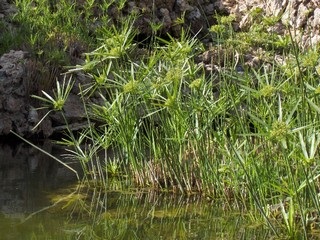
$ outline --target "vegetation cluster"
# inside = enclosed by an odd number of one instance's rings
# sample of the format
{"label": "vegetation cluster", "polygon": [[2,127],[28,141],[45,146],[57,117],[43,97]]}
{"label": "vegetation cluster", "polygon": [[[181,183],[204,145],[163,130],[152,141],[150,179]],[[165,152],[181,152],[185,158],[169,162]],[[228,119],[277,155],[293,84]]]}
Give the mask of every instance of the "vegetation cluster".
{"label": "vegetation cluster", "polygon": [[[222,199],[231,208],[245,209],[251,213],[252,220],[264,224],[278,235],[285,233],[288,238],[310,237],[318,229],[320,208],[319,201],[319,153],[320,76],[319,46],[301,51],[291,36],[281,36],[268,32],[268,28],[281,18],[261,16],[257,10],[252,12],[252,25],[247,32],[234,32],[232,26],[233,16],[216,16],[217,24],[210,27],[212,44],[211,50],[220,53],[213,62],[224,62],[222,66],[205,70],[205,66],[195,60],[206,48],[196,36],[190,36],[187,29],[182,30],[180,38],[160,38],[156,35],[158,27],[152,24],[154,34],[147,45],[142,45],[135,40],[138,33],[133,27],[134,15],[123,16],[121,22],[112,23],[105,12],[111,4],[118,4],[120,13],[126,1],[104,1],[98,4],[92,0],[84,1],[80,6],[67,0],[55,1],[39,0],[35,1],[17,0],[18,13],[13,18],[21,27],[14,37],[14,43],[19,44],[19,35],[38,57],[63,63],[73,43],[80,43],[88,51],[84,57],[84,63],[68,68],[67,73],[71,77],[69,82],[58,84],[54,94],[44,92],[37,99],[42,100],[51,111],[63,111],[63,106],[72,85],[72,74],[82,72],[91,78],[91,84],[77,86],[86,111],[88,127],[77,133],[68,130],[65,137],[59,142],[69,147],[68,157],[77,159],[82,165],[87,183],[91,186],[107,188],[116,182],[124,187],[134,187],[159,191],[179,192],[190,195],[199,194],[209,199]],[[258,68],[246,65],[244,57],[249,52],[261,53],[258,57],[261,64]],[[101,11],[99,18],[93,14],[98,7]],[[100,101],[92,101],[93,97]]]}

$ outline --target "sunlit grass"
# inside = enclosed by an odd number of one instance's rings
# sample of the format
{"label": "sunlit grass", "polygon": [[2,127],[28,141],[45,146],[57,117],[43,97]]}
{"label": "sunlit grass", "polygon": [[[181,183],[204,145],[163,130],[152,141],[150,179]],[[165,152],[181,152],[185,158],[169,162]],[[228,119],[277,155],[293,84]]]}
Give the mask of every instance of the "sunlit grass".
{"label": "sunlit grass", "polygon": [[[258,10],[251,13],[252,26],[246,33],[235,33],[232,28],[233,17],[218,17],[218,24],[210,28],[216,49],[226,49],[218,53],[218,60],[212,59],[214,63],[223,62],[222,66],[216,66],[217,71],[205,72],[205,67],[195,61],[196,56],[204,51],[204,45],[194,36],[190,36],[187,30],[182,30],[180,38],[169,36],[165,39],[153,35],[151,44],[142,56],[134,56],[139,46],[134,40],[137,33],[133,27],[135,16],[124,17],[119,26],[110,26],[108,16],[104,16],[104,24],[96,29],[94,40],[88,45],[92,50],[85,54],[84,63],[70,68],[69,73],[81,72],[91,78],[92,82],[79,88],[86,112],[88,127],[76,135],[69,131],[62,143],[72,147],[67,156],[80,160],[88,183],[108,189],[115,178],[126,186],[191,195],[196,194],[212,199],[220,198],[230,205],[234,204],[260,214],[263,221],[277,235],[277,231],[267,207],[280,204],[278,222],[293,240],[301,231],[307,239],[311,212],[319,214],[319,125],[320,103],[318,98],[319,86],[319,48],[301,52],[291,37],[281,37],[267,33],[265,29],[278,20],[273,18],[262,18]],[[36,7],[27,1],[19,0],[16,5],[22,10],[14,19],[24,20],[29,32],[29,43],[41,55],[43,50],[59,39],[65,44],[70,43],[72,36],[77,36],[79,41],[87,42],[91,39],[84,25],[92,22],[92,4],[87,0],[85,15],[80,22],[76,6],[65,1],[56,4],[55,8],[64,10],[50,11],[44,0]],[[73,84],[57,83],[57,90],[53,96],[43,91],[44,96],[37,96],[55,111],[61,111]],[[255,67],[245,66],[245,72],[236,71],[237,65],[245,65],[241,57],[236,60],[231,59],[248,51],[255,51],[260,46],[265,52],[261,51],[261,66]],[[282,65],[274,59],[279,54],[287,63]],[[34,13],[34,19],[24,15],[29,11]],[[120,1],[119,9],[123,8],[124,1]],[[263,19],[263,25],[258,24],[258,19]],[[108,149],[114,149],[113,155],[109,153]],[[111,2],[104,2],[103,9]]]}

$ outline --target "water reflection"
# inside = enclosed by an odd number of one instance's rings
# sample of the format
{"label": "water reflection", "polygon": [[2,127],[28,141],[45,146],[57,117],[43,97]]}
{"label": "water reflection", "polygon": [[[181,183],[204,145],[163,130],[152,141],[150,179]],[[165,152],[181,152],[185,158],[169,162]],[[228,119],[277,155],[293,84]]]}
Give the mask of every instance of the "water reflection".
{"label": "water reflection", "polygon": [[[98,190],[96,189],[86,190],[76,185],[77,190],[70,195],[70,188],[64,193],[64,189],[51,194],[52,199],[59,200],[59,204],[50,210],[34,216],[23,225],[28,225],[31,221],[33,226],[38,226],[41,219],[43,223],[40,228],[33,227],[33,231],[27,233],[35,239],[128,239],[270,239],[269,232],[265,230],[262,224],[254,226],[246,215],[238,211],[228,211],[223,208],[223,204],[218,202],[209,202],[196,196],[188,197],[169,194],[162,194],[132,190],[132,192]],[[48,224],[44,224],[43,220],[48,218],[48,213],[57,218],[55,223],[51,217]]]}
{"label": "water reflection", "polygon": [[[0,145],[0,212],[4,217],[21,219],[31,212],[36,211],[47,204],[46,193],[47,192],[60,187],[69,182],[75,181],[75,175],[60,164],[39,151],[23,143],[19,143],[14,145],[1,142]],[[54,147],[49,141],[41,144],[40,147],[46,151],[55,155],[58,156],[62,153],[62,150]]]}
{"label": "water reflection", "polygon": [[[77,183],[75,174],[37,150],[21,143],[13,147],[3,143],[0,147],[0,186],[0,239],[154,239],[268,239],[270,233],[260,224],[253,226],[251,220],[243,212],[225,209],[222,201],[211,202],[196,195],[189,197],[128,188],[116,181],[110,181],[109,189],[89,189]],[[62,154],[61,150],[48,143],[43,143],[40,147],[58,156]]]}

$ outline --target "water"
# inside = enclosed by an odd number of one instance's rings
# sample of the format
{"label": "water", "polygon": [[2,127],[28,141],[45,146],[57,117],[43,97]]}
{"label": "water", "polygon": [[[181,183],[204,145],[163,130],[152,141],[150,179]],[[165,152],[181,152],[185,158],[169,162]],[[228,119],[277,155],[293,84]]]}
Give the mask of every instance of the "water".
{"label": "water", "polygon": [[[226,209],[226,204],[220,201],[213,202],[195,195],[190,197],[168,194],[161,194],[144,190],[131,189],[125,191],[120,189],[121,184],[116,181],[112,182],[109,189],[93,189],[89,190],[77,183],[75,176],[72,172],[40,152],[23,144],[19,144],[14,147],[2,143],[0,150],[0,170],[1,184],[0,201],[0,239],[268,239],[270,233],[265,229],[263,224],[252,224],[252,220],[242,211],[231,211]],[[43,144],[41,147],[58,156],[61,154],[61,150],[49,144]],[[80,167],[74,164],[75,168]]]}
{"label": "water", "polygon": [[[75,175],[60,164],[35,149],[31,148],[27,145],[22,143],[8,144],[1,142],[0,145],[0,239],[28,239],[23,237],[26,233],[29,223],[25,225],[18,224],[25,219],[29,214],[38,210],[48,205],[47,194],[68,184],[75,181]],[[60,149],[54,147],[48,141],[39,145],[45,150],[58,156],[62,153]]]}

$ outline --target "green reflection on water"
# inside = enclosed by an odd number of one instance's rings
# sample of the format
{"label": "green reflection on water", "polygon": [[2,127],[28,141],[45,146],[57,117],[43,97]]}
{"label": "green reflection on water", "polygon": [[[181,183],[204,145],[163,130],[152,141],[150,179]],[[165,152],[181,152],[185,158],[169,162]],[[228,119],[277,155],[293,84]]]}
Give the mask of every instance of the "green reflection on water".
{"label": "green reflection on water", "polygon": [[0,239],[269,239],[269,232],[259,224],[255,228],[244,213],[225,210],[221,202],[210,202],[197,196],[186,197],[169,194],[158,194],[151,192],[134,191],[129,192],[98,190],[82,190],[81,194],[77,189],[74,193],[66,190],[49,195],[53,205],[27,217],[20,219],[4,216],[0,216]]}

